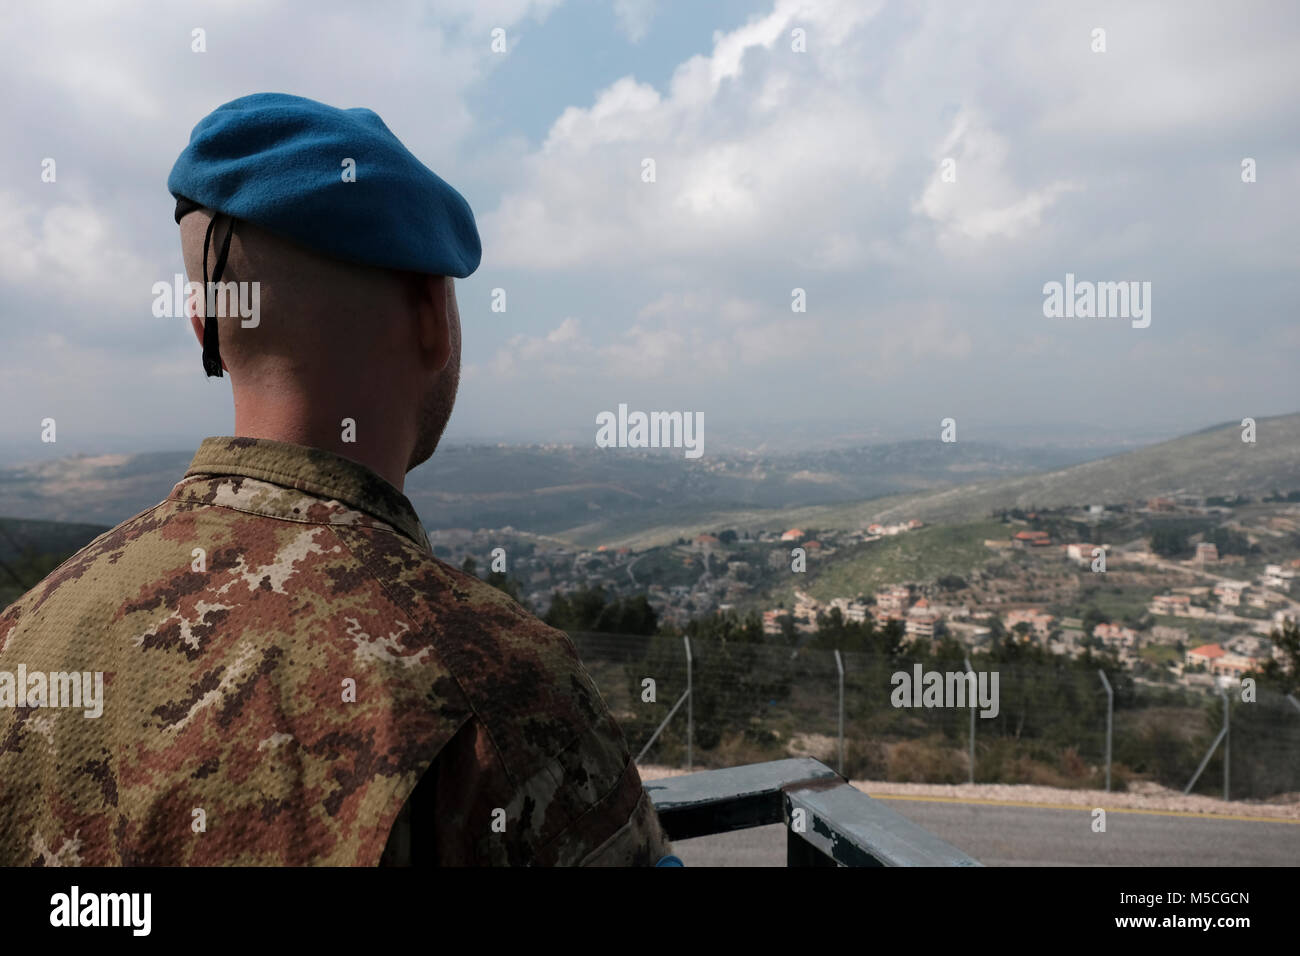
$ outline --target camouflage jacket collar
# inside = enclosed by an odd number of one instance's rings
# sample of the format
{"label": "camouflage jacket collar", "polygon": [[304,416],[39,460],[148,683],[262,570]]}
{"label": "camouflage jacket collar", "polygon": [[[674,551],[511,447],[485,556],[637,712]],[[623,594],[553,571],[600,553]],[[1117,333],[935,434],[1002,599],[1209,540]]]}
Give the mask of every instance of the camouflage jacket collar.
{"label": "camouflage jacket collar", "polygon": [[[399,490],[366,466],[325,450],[264,439],[227,437],[204,438],[183,480],[174,488],[170,497],[214,501],[228,497],[216,493],[222,484],[239,484],[240,477],[300,492],[318,499],[338,502],[366,515],[408,537],[426,550],[431,550],[429,540],[409,499]],[[239,494],[241,510],[287,520],[312,520],[302,507],[302,495],[274,494]],[[339,522],[338,517],[324,520]]]}

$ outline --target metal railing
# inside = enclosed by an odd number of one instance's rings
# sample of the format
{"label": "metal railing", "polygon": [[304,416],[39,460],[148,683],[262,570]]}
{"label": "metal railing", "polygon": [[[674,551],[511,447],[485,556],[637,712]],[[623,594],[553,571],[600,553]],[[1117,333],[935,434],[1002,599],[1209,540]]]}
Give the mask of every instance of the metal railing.
{"label": "metal railing", "polygon": [[783,760],[701,772],[646,782],[643,786],[651,798],[668,838],[674,841],[779,823],[787,827],[787,866],[983,866],[979,862],[888,807],[851,786],[841,775],[813,758]]}

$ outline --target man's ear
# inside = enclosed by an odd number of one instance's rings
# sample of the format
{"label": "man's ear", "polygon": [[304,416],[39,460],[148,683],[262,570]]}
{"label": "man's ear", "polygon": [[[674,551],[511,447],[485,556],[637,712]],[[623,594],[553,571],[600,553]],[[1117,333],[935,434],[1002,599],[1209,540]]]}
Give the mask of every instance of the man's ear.
{"label": "man's ear", "polygon": [[440,372],[448,364],[451,354],[451,336],[449,307],[448,303],[450,278],[441,276],[421,275],[416,278],[416,317],[418,333],[418,342],[424,359],[435,372]]}

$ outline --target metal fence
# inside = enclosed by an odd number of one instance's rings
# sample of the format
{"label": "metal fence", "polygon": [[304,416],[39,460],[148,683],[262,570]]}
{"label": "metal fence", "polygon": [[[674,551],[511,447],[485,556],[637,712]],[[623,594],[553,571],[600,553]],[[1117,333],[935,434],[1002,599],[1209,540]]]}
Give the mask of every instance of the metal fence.
{"label": "metal fence", "polygon": [[1235,799],[1262,799],[1300,791],[1300,703],[1275,692],[1259,689],[1253,701],[1243,700],[1241,689],[1201,691],[1174,685],[1137,684],[1129,672],[1061,660],[992,662],[984,655],[969,661],[976,672],[997,673],[997,709],[946,705],[895,706],[900,674],[964,672],[967,661],[884,656],[677,637],[573,634],[573,640],[609,707],[619,720],[632,752],[644,762],[690,769],[728,767],[790,757],[814,757],[853,779],[943,783],[1015,783],[1122,790],[1137,780],[1150,780],[1172,789]]}

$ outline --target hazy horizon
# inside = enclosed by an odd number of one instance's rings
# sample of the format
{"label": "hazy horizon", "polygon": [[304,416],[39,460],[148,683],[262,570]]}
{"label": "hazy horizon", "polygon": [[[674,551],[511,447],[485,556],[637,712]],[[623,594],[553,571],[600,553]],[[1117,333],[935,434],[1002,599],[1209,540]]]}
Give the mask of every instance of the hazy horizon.
{"label": "hazy horizon", "polygon": [[[772,425],[766,428],[740,426],[727,433],[710,421],[709,452],[730,455],[745,453],[794,455],[936,439],[940,423],[906,425],[890,430],[854,428],[853,423],[803,422]],[[1213,427],[1238,424],[1232,421],[1196,423],[1187,428],[1136,426],[1118,432],[1106,427],[1084,423],[1060,424],[1019,424],[963,428],[961,440],[1017,448],[1098,449],[1097,458],[1197,433]],[[85,436],[68,436],[61,430],[57,443],[0,440],[0,467],[11,467],[29,462],[71,457],[117,454],[192,453],[208,433],[127,435],[101,433]],[[505,445],[511,447],[552,446],[588,447],[596,450],[594,422],[588,435],[574,429],[569,435],[537,436],[514,433],[469,433],[449,427],[439,448]],[[648,449],[653,453],[681,455],[673,449]],[[233,425],[229,430],[209,433],[216,435],[233,434]]]}

